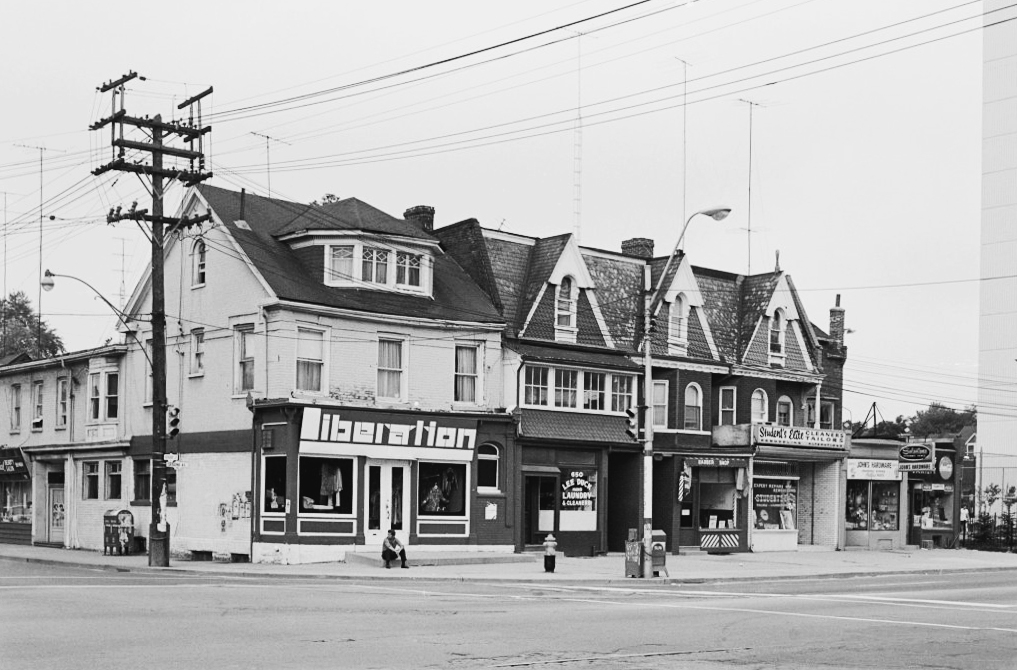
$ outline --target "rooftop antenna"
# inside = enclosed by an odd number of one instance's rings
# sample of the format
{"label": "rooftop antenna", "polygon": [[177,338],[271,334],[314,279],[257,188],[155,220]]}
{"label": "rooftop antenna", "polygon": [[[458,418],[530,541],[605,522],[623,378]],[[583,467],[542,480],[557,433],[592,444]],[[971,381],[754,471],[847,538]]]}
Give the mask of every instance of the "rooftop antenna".
{"label": "rooftop antenna", "polygon": [[676,55],[675,59],[679,61],[683,64],[683,79],[682,110],[682,213],[681,220],[686,221],[686,209],[687,197],[686,193],[687,185],[687,146],[686,142],[687,116],[688,103],[687,96],[687,68],[691,64]]}
{"label": "rooftop antenna", "polygon": [[749,141],[748,164],[748,191],[747,230],[747,275],[751,277],[751,236],[752,232],[751,225],[752,199],[751,200],[752,180],[752,151],[753,129],[753,107],[762,106],[758,103],[749,100],[739,99],[741,102],[745,102],[748,106],[749,112]]}
{"label": "rooftop antenna", "polygon": [[266,150],[266,162],[268,193],[268,197],[271,198],[272,191],[271,190],[270,156],[270,141],[274,141],[292,146],[292,144],[276,138],[271,137],[267,135],[251,131],[250,134],[265,138]]}
{"label": "rooftop antenna", "polygon": [[582,155],[583,133],[581,76],[582,66],[582,39],[583,33],[577,31],[577,103],[574,133],[573,170],[574,183],[573,187],[574,229],[573,233],[577,243],[580,241],[581,235],[582,175]]}

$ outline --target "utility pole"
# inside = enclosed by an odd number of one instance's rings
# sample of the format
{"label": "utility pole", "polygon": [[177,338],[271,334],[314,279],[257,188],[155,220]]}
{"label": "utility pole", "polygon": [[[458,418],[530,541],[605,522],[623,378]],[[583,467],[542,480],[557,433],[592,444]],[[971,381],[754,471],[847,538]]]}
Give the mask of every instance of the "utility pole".
{"label": "utility pole", "polygon": [[651,578],[653,574],[652,560],[653,492],[653,443],[654,439],[652,359],[652,303],[655,293],[652,282],[650,266],[648,262],[644,267],[644,330],[643,334],[644,356],[644,390],[643,415],[644,427],[642,469],[642,542],[643,546],[642,559],[642,578]]}
{"label": "utility pole", "polygon": [[[153,399],[152,410],[151,520],[149,530],[149,566],[168,567],[170,552],[170,530],[166,514],[167,492],[165,455],[167,398],[166,393],[166,352],[164,269],[164,226],[169,225],[174,229],[187,227],[208,220],[210,215],[181,219],[164,216],[164,179],[177,180],[188,187],[213,176],[204,170],[203,137],[212,129],[201,125],[200,100],[212,92],[211,88],[181,103],[176,109],[190,108],[189,122],[173,121],[164,124],[161,116],[138,118],[127,115],[124,103],[124,84],[139,76],[135,71],[97,88],[101,94],[112,90],[111,115],[90,126],[90,130],[99,130],[107,125],[111,126],[111,145],[117,154],[110,162],[92,171],[95,177],[112,170],[131,172],[151,179],[152,203],[151,215],[133,205],[128,212],[111,211],[106,220],[110,223],[126,219],[149,222],[151,226],[152,336]],[[124,139],[125,124],[151,133],[151,143],[146,143]],[[126,160],[127,149],[151,155],[151,165]],[[190,161],[186,169],[165,168],[163,161],[165,156]],[[166,136],[179,136],[190,145],[188,149],[172,147],[163,143]],[[197,123],[194,117],[194,104],[198,111]],[[121,106],[117,109],[117,96]]]}

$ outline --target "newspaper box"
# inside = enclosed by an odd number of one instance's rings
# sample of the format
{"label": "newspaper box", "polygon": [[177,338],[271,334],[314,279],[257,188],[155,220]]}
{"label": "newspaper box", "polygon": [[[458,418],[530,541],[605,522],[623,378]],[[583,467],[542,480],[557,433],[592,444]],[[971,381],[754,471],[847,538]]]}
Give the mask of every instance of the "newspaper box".
{"label": "newspaper box", "polygon": [[134,544],[134,521],[133,514],[128,510],[108,510],[104,516],[104,554],[113,554],[126,555],[131,554]]}

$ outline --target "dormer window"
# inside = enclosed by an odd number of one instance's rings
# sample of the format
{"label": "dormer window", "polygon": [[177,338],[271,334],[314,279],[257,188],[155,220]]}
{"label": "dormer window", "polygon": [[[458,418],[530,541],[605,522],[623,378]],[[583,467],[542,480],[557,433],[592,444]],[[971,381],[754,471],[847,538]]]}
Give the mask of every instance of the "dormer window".
{"label": "dormer window", "polygon": [[690,306],[689,302],[684,294],[677,294],[670,307],[670,312],[668,322],[668,343],[669,353],[673,355],[683,355],[687,354],[688,338],[688,325]]}
{"label": "dormer window", "polygon": [[575,342],[577,333],[576,318],[577,288],[574,280],[567,276],[562,278],[557,291],[555,305],[555,339],[560,341]]}
{"label": "dormer window", "polygon": [[784,365],[785,353],[785,338],[787,326],[787,322],[783,309],[776,309],[770,320],[769,343],[769,358],[771,364],[780,365]]}
{"label": "dormer window", "polygon": [[366,288],[427,295],[431,295],[433,264],[431,255],[425,251],[417,252],[411,248],[394,248],[356,239],[347,239],[342,244],[324,244],[324,285],[333,287]]}
{"label": "dormer window", "polygon": [[421,259],[420,255],[398,252],[396,266],[396,284],[416,287],[420,287],[420,275]]}
{"label": "dormer window", "polygon": [[195,241],[191,251],[192,261],[192,287],[197,287],[204,286],[206,282],[206,245],[204,241],[200,239]]}
{"label": "dormer window", "polygon": [[388,251],[380,248],[365,246],[362,253],[363,265],[362,280],[368,282],[382,284],[387,284],[388,255]]}

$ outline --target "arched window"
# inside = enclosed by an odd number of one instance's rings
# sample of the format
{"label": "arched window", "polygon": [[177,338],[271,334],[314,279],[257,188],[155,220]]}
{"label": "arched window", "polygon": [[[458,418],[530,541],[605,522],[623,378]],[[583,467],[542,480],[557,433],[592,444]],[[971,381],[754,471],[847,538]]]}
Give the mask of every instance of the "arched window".
{"label": "arched window", "polygon": [[777,406],[777,424],[783,426],[790,426],[794,425],[793,408],[793,401],[787,396],[781,396],[778,401]]}
{"label": "arched window", "polygon": [[770,354],[784,355],[784,341],[786,325],[786,320],[783,310],[777,309],[771,318],[770,327]]}
{"label": "arched window", "polygon": [[683,294],[678,294],[671,305],[670,318],[669,339],[673,341],[683,341],[687,340],[688,309],[688,303]]}
{"label": "arched window", "polygon": [[756,389],[751,396],[751,421],[754,423],[766,423],[768,420],[768,402],[766,393],[761,389]]}
{"label": "arched window", "polygon": [[490,444],[483,444],[478,447],[477,482],[478,489],[495,490],[499,490],[499,470],[500,454],[497,446]]}
{"label": "arched window", "polygon": [[575,299],[574,282],[571,277],[563,277],[558,289],[556,305],[556,326],[560,328],[571,328],[575,327],[575,310],[576,312]]}
{"label": "arched window", "polygon": [[702,430],[702,392],[698,384],[691,383],[686,386],[684,404],[684,422],[683,426],[685,430]]}
{"label": "arched window", "polygon": [[204,240],[199,239],[193,244],[191,252],[192,260],[192,286],[203,286],[206,282],[206,245]]}

